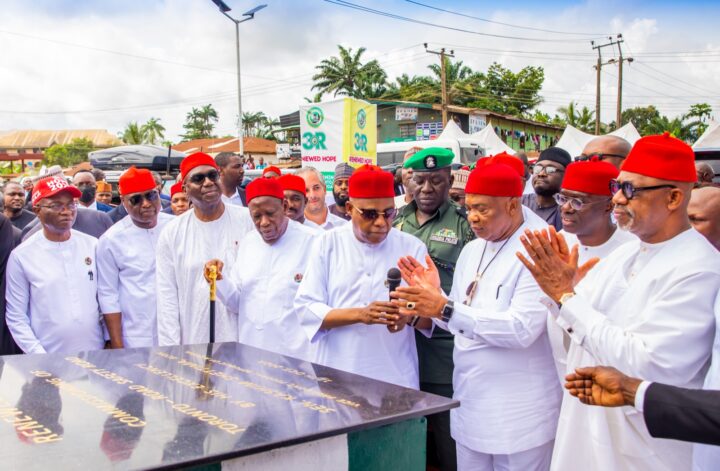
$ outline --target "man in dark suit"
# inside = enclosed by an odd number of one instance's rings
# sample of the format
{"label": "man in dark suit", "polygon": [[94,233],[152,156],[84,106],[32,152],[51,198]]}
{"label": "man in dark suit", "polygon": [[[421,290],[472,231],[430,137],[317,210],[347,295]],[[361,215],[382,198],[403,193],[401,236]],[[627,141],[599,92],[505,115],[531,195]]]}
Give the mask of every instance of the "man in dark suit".
{"label": "man in dark suit", "polygon": [[[107,213],[78,207],[77,211],[77,215],[74,223],[72,229],[92,236],[98,238],[108,229],[114,224]],[[23,229],[22,236],[23,241],[27,240],[31,235],[41,230],[42,226],[39,224],[39,220],[36,219]]]}
{"label": "man in dark suit", "polygon": [[79,189],[82,194],[78,201],[82,207],[99,211],[106,213],[109,212],[113,209],[112,206],[96,201],[97,183],[92,172],[88,170],[80,170],[73,176],[73,185]]}
{"label": "man in dark suit", "polygon": [[697,390],[681,388],[657,383],[653,383],[626,376],[614,368],[601,366],[576,369],[575,373],[567,375],[565,387],[575,397],[585,404],[609,407],[633,406],[643,414],[648,430],[653,437],[664,438],[714,445],[720,445],[720,390]]}
{"label": "man in dark suit", "polygon": [[113,224],[116,223],[122,219],[128,214],[125,208],[122,203],[120,203],[110,211],[107,214],[110,218],[112,220]]}
{"label": "man in dark suit", "polygon": [[4,294],[6,281],[5,272],[10,252],[20,243],[20,230],[13,226],[9,219],[0,213],[0,293],[3,293],[0,297],[0,355],[5,355],[22,353],[15,343],[5,321],[6,301]]}

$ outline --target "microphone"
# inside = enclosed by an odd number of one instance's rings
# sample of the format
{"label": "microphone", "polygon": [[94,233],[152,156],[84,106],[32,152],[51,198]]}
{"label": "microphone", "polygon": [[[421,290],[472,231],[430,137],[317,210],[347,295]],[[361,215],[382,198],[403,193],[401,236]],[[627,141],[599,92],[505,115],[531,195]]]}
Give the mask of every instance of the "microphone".
{"label": "microphone", "polygon": [[[401,271],[397,268],[392,267],[388,270],[387,274],[387,278],[385,283],[388,288],[389,293],[395,290],[400,284],[402,280]],[[399,326],[387,325],[388,330],[392,333],[398,332],[401,328]]]}

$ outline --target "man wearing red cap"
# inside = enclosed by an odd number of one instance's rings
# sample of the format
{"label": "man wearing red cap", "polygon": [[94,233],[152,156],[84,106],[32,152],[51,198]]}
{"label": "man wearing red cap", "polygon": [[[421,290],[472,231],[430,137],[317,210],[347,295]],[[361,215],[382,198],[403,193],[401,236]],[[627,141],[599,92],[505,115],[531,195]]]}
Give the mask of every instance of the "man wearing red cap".
{"label": "man wearing red cap", "polygon": [[304,211],[308,200],[305,191],[305,181],[299,176],[292,174],[287,174],[282,176],[278,179],[284,191],[284,199],[287,205],[285,212],[286,216],[292,220],[313,229],[318,229],[315,225],[306,224]]}
{"label": "man wearing red cap", "polygon": [[[403,274],[414,286],[398,288],[393,295],[402,315],[430,317],[440,326],[455,334],[453,387],[455,399],[460,400],[460,407],[451,411],[451,431],[457,445],[458,470],[547,470],[550,464],[561,396],[546,330],[546,309],[539,301],[542,293],[530,274],[514,255],[523,249],[518,237],[523,230],[545,228],[546,224],[524,219],[521,201],[523,187],[518,171],[504,164],[490,163],[479,167],[470,174],[466,187],[466,204],[469,222],[477,238],[466,245],[458,260],[449,297],[441,291],[436,267],[431,263],[428,270],[421,268],[416,260],[404,259],[400,264]],[[417,327],[430,327],[421,321]]]}
{"label": "man wearing red cap", "polygon": [[137,169],[133,166],[121,175],[118,186],[122,204],[129,215],[114,225],[99,239],[97,253],[98,263],[98,299],[110,337],[111,348],[123,348],[150,347],[158,344],[157,337],[155,266],[155,249],[161,230],[174,217],[161,212],[160,198],[151,172],[145,169]]}
{"label": "man wearing red cap", "polygon": [[186,212],[190,208],[190,204],[186,194],[183,190],[183,186],[181,181],[171,186],[171,201],[170,206],[171,214],[178,216]]}
{"label": "man wearing red cap", "polygon": [[266,167],[263,169],[262,176],[264,178],[279,178],[281,175],[281,170],[277,167],[273,165]]}
{"label": "man wearing red cap", "polygon": [[[181,164],[181,176],[184,189],[192,204],[190,210],[170,221],[160,235],[156,249],[157,309],[159,345],[170,345],[209,342],[209,294],[203,275],[205,262],[212,259],[220,259],[226,261],[226,270],[232,269],[242,236],[254,229],[246,208],[227,204],[222,202],[218,168],[212,157],[203,153],[195,153],[185,158]],[[216,302],[216,342],[237,341],[237,317],[228,314],[222,302]]]}
{"label": "man wearing red cap", "polygon": [[[611,183],[615,217],[620,228],[633,233],[640,239],[620,246],[581,279],[574,250],[568,262],[552,247],[558,242],[541,234],[526,233],[523,242],[534,262],[523,260],[544,292],[548,295],[547,307],[571,338],[567,360],[568,371],[601,364],[614,367],[632,376],[694,389],[702,385],[710,358],[715,330],[714,297],[720,287],[720,254],[690,224],[687,210],[692,188],[696,180],[693,149],[667,134],[639,139],[624,161],[619,177]],[[587,407],[566,394],[561,412],[552,467],[559,470],[577,469],[580,458],[584,470],[633,469],[689,469],[691,465],[691,445],[655,439],[649,434],[641,414],[631,410]]]}
{"label": "man wearing red cap", "polygon": [[[617,178],[619,172],[616,167],[606,161],[594,160],[592,161],[579,161],[568,165],[560,192],[555,195],[561,213],[563,228],[561,232],[564,238],[563,252],[569,255],[569,251],[576,245],[578,246],[578,262],[581,266],[594,259],[603,259],[624,243],[637,239],[631,233],[618,229],[611,217],[613,208],[610,182]],[[548,316],[548,332],[561,383],[568,373],[566,366],[567,347],[570,343],[570,338],[556,322],[552,316]]]}
{"label": "man wearing red cap", "polygon": [[97,298],[97,286],[96,253],[97,239],[71,229],[77,213],[77,200],[81,194],[78,189],[69,185],[63,177],[50,177],[39,180],[33,189],[32,198],[33,209],[43,228],[18,247],[10,254],[6,274],[7,279],[6,296],[7,301],[6,322],[17,345],[26,353],[39,353],[52,352],[73,353],[104,348],[104,340]]}
{"label": "man wearing red cap", "polygon": [[397,308],[388,301],[388,289],[385,284],[389,271],[400,257],[410,255],[424,261],[428,251],[419,239],[392,228],[392,221],[395,216],[393,175],[377,167],[365,166],[357,169],[349,179],[349,200],[347,207],[351,215],[351,224],[322,234],[310,254],[308,267],[295,299],[295,307],[305,333],[317,348],[317,363],[407,387],[418,389],[418,364],[413,328],[398,329],[392,334],[388,328],[400,320]]}
{"label": "man wearing red cap", "polygon": [[308,260],[307,251],[312,247],[315,231],[289,219],[285,214],[284,192],[279,180],[270,178],[262,178],[253,180],[246,188],[248,208],[256,230],[249,233],[241,240],[236,262],[231,270],[224,270],[224,260],[211,260],[205,265],[206,277],[211,265],[218,268],[217,295],[230,312],[238,316],[238,341],[244,344],[309,361],[315,360],[310,342],[301,327],[298,318],[293,310],[293,302],[298,288],[303,278]]}
{"label": "man wearing red cap", "polygon": [[305,224],[311,227],[327,230],[346,225],[348,221],[335,215],[329,211],[326,202],[326,188],[323,175],[316,169],[312,167],[304,167],[294,174],[301,177],[305,180],[306,194],[308,201],[305,210]]}

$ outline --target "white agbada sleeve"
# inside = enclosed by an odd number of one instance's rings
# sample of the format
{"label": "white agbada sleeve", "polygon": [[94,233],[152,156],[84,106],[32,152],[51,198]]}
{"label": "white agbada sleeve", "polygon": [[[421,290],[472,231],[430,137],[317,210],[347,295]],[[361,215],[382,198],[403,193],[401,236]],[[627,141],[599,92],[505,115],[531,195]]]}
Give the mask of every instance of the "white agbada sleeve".
{"label": "white agbada sleeve", "polygon": [[241,289],[236,281],[241,279],[238,272],[242,264],[240,259],[239,263],[236,261],[229,272],[224,275],[222,280],[216,281],[216,293],[218,298],[225,306],[228,312],[240,315],[238,307],[241,303],[243,294]]}
{"label": "white agbada sleeve", "polygon": [[46,351],[33,331],[28,314],[30,310],[30,287],[21,265],[15,253],[11,251],[6,268],[6,323],[17,345],[26,353],[46,353]]}
{"label": "white agbada sleeve", "polygon": [[327,291],[327,273],[328,263],[326,258],[328,237],[321,237],[313,246],[310,251],[308,266],[295,298],[294,305],[294,310],[298,316],[301,327],[305,332],[311,342],[315,342],[325,334],[328,330],[321,330],[322,323],[327,315],[333,308],[327,304],[329,297]]}
{"label": "white agbada sleeve", "polygon": [[178,288],[176,280],[175,267],[173,260],[173,245],[169,235],[174,232],[165,230],[160,235],[156,250],[156,275],[157,297],[157,315],[158,341],[160,346],[179,345],[181,341],[180,312],[178,301]]}
{"label": "white agbada sleeve", "polygon": [[[645,308],[652,310],[651,322],[647,322],[629,329],[615,325],[601,312],[593,308],[583,288],[588,283],[580,283],[575,290],[577,294],[565,302],[559,312],[555,304],[549,305],[551,312],[570,335],[573,340],[596,358],[599,364],[610,364],[632,377],[651,378],[655,381],[676,384],[690,383],[698,374],[698,368],[704,364],[703,358],[707,357],[706,342],[709,326],[707,313],[712,311],[712,298],[703,299],[701,294],[716,291],[717,278],[706,273],[688,275],[673,284],[672,293],[664,293],[659,301],[649,299]],[[678,338],[683,338],[684,351],[680,352],[675,348]]]}
{"label": "white agbada sleeve", "polygon": [[98,300],[101,312],[104,314],[121,312],[120,298],[119,294],[120,290],[120,275],[111,244],[108,238],[101,237],[98,243],[96,255],[96,261],[98,273]]}
{"label": "white agbada sleeve", "polygon": [[[531,274],[523,268],[516,285],[511,291],[508,286],[504,291],[512,296],[509,309],[505,311],[497,311],[487,308],[477,309],[458,302],[454,304],[454,315],[447,324],[451,333],[492,346],[506,348],[525,348],[533,344],[545,329],[546,320],[545,307],[539,303],[537,285]],[[459,288],[452,286],[456,296]]]}

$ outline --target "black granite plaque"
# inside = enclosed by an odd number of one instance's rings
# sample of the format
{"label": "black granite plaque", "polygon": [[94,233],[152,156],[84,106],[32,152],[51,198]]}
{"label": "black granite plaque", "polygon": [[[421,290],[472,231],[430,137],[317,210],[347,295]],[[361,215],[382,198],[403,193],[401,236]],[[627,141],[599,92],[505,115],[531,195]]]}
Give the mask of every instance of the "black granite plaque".
{"label": "black granite plaque", "polygon": [[0,457],[3,469],[157,469],[213,462],[401,421],[457,407],[456,401],[374,380],[235,343],[87,352],[78,355],[46,354],[0,357]]}

